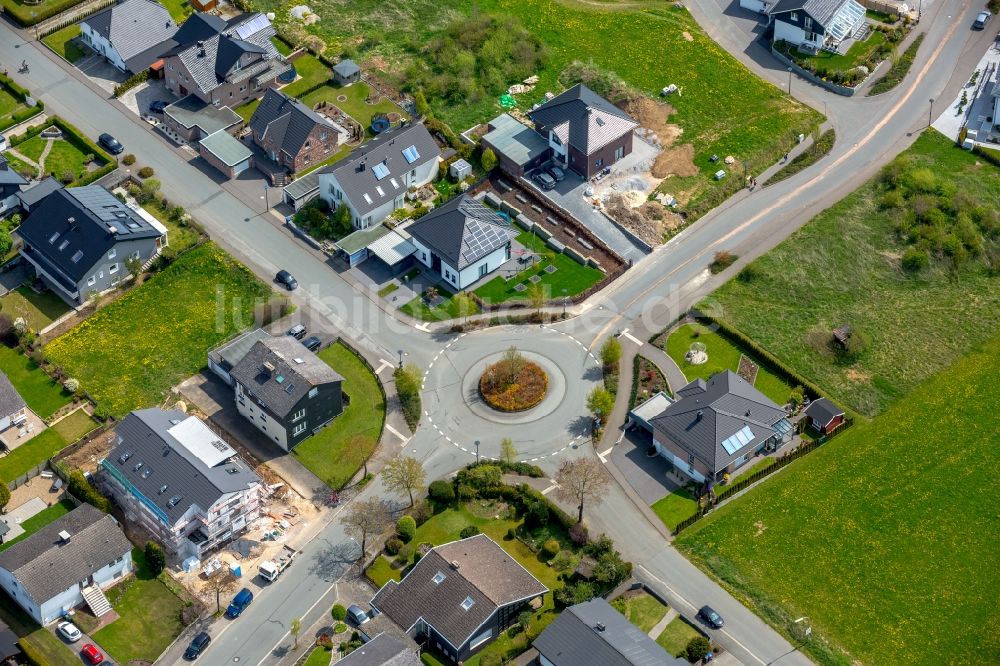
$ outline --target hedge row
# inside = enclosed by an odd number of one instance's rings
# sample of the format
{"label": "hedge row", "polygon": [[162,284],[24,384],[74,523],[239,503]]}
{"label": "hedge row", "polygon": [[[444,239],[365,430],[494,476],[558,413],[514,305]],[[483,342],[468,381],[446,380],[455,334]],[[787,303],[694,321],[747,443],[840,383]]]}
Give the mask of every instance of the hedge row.
{"label": "hedge row", "polygon": [[972,152],[986,161],[996,166],[1000,167],[1000,151],[981,146],[977,144],[973,148]]}
{"label": "hedge row", "polygon": [[10,145],[14,147],[38,135],[46,129],[54,125],[63,132],[63,138],[84,154],[92,154],[106,163],[101,168],[85,174],[71,184],[73,186],[82,186],[92,183],[115,170],[117,166],[117,161],[96,143],[88,138],[74,126],[68,123],[57,116],[50,116],[45,123],[31,127],[22,134],[10,137]]}
{"label": "hedge row", "polygon": [[917,51],[923,40],[925,35],[921,32],[913,41],[900,57],[898,62],[892,64],[886,74],[875,82],[869,89],[867,94],[870,96],[887,92],[897,86],[905,77],[909,71],[915,59]]}
{"label": "hedge row", "polygon": [[4,9],[17,23],[23,27],[33,26],[70,8],[80,3],[83,0],[51,0],[47,2],[35,4],[22,3],[16,0],[4,0],[3,5]]}
{"label": "hedge row", "polygon": [[[7,129],[39,114],[44,110],[44,103],[40,100],[35,100],[35,106],[30,107],[14,112],[0,121],[0,132]],[[4,88],[10,92],[18,101],[23,103],[26,98],[30,96],[30,92],[5,75],[0,75],[0,87]]]}
{"label": "hedge row", "polygon": [[790,161],[781,169],[769,178],[764,185],[769,186],[792,176],[814,164],[831,152],[836,140],[835,130],[832,128],[827,130],[805,150]]}
{"label": "hedge row", "polygon": [[135,74],[119,84],[115,86],[113,93],[114,97],[119,97],[125,92],[148,80],[149,74],[149,70],[147,69]]}

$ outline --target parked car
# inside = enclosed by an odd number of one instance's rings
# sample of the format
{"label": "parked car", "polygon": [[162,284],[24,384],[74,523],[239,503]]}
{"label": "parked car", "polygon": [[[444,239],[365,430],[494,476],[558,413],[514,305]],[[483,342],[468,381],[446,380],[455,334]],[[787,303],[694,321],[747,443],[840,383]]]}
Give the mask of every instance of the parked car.
{"label": "parked car", "polygon": [[5,150],[7,147],[7,143],[6,139],[4,135],[0,134],[0,150]]}
{"label": "parked car", "polygon": [[347,616],[350,621],[357,626],[360,626],[370,621],[369,614],[356,604],[353,604],[347,608]]}
{"label": "parked car", "polygon": [[538,171],[533,177],[534,179],[539,185],[542,190],[552,190],[556,185],[556,180],[550,175],[543,171]]}
{"label": "parked car", "polygon": [[169,105],[169,102],[161,100],[153,100],[149,105],[149,109],[150,113],[163,113],[165,108]]}
{"label": "parked car", "polygon": [[275,280],[285,286],[287,290],[292,291],[298,287],[298,283],[295,277],[291,273],[286,270],[280,270],[276,275]]}
{"label": "parked car", "polygon": [[231,619],[238,618],[243,611],[248,607],[253,600],[253,592],[247,588],[242,588],[237,594],[226,610],[225,616]]}
{"label": "parked car", "polygon": [[721,629],[724,625],[724,620],[716,611],[709,606],[706,605],[699,609],[697,616],[708,625],[714,629]]}
{"label": "parked car", "polygon": [[973,25],[973,29],[978,30],[984,30],[991,17],[991,12],[984,11],[979,13],[974,21]]}
{"label": "parked car", "polygon": [[192,661],[198,658],[211,641],[211,638],[207,632],[203,631],[196,635],[187,648],[184,653],[184,659]]}
{"label": "parked car", "polygon": [[547,173],[557,182],[562,182],[565,178],[565,173],[563,169],[557,166],[552,166],[547,169]]}
{"label": "parked car", "polygon": [[99,143],[112,154],[116,155],[122,153],[124,149],[123,145],[111,135],[107,133],[102,133],[99,137]]}
{"label": "parked car", "polygon": [[315,336],[310,336],[310,337],[302,341],[302,343],[305,347],[311,351],[317,351],[321,346],[321,341],[319,337]]}
{"label": "parked car", "polygon": [[296,339],[301,340],[305,336],[307,329],[303,324],[297,324],[287,331],[287,335],[295,338]]}
{"label": "parked car", "polygon": [[87,661],[89,663],[93,665],[101,664],[104,660],[103,654],[92,644],[86,644],[81,650],[81,654]]}
{"label": "parked car", "polygon": [[57,624],[57,632],[66,640],[71,643],[78,641],[82,637],[82,633],[80,631],[72,622],[65,621]]}

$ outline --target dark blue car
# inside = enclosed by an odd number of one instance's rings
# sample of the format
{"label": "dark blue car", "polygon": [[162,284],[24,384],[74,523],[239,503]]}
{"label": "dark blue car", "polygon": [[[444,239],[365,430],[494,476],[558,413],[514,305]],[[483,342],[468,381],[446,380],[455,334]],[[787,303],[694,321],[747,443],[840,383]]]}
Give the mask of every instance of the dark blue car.
{"label": "dark blue car", "polygon": [[253,599],[253,592],[247,588],[242,588],[237,594],[227,608],[225,613],[226,617],[233,619],[238,618],[243,611],[249,606]]}

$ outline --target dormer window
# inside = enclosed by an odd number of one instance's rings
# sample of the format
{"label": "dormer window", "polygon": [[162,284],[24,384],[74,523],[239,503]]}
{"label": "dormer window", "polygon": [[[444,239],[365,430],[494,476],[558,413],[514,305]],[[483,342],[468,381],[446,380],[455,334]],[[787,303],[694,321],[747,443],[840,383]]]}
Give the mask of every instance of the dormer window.
{"label": "dormer window", "polygon": [[789,19],[794,22],[798,22],[798,17],[797,12],[791,12],[789,16]]}

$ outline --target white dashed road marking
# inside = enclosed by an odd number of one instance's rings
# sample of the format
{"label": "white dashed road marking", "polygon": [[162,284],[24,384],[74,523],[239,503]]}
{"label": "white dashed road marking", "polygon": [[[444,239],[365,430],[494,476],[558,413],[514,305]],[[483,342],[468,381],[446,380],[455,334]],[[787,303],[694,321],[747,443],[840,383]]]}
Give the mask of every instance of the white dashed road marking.
{"label": "white dashed road marking", "polygon": [[629,329],[627,328],[621,331],[621,335],[625,337],[641,347],[643,343],[638,339],[629,333]]}

